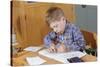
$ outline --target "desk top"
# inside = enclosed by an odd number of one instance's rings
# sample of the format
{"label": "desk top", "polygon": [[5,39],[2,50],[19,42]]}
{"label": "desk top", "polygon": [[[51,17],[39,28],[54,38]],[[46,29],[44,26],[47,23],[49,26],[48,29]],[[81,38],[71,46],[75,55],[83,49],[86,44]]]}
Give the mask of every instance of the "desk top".
{"label": "desk top", "polygon": [[[61,64],[61,62],[45,57],[39,54],[38,53],[40,50],[36,52],[23,51],[22,54],[20,54],[20,56],[17,57],[12,57],[12,63],[14,66],[23,66],[23,65],[28,65],[27,61],[26,61],[26,57],[36,57],[36,56],[39,56],[40,58],[42,58],[47,61],[41,65],[45,65],[45,64]],[[41,49],[42,50],[42,49]]]}
{"label": "desk top", "polygon": [[[20,53],[19,52],[19,56],[13,57],[11,58],[12,62],[12,65],[15,66],[26,66],[27,65],[28,67],[28,64],[26,60],[26,57],[34,57],[38,56],[43,59],[47,61],[41,65],[52,64],[62,64],[62,63],[53,59],[48,58],[37,53],[40,51],[44,49],[44,48],[41,49],[39,51],[35,52],[25,51],[25,50]],[[86,55],[81,58],[81,59],[87,62],[87,61],[91,62],[89,61],[96,61],[96,57],[95,57],[91,55]]]}

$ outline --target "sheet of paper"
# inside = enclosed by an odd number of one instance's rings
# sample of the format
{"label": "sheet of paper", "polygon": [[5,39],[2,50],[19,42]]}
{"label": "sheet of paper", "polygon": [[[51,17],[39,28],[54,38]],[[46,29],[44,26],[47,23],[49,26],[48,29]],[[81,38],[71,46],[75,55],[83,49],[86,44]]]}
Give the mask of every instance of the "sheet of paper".
{"label": "sheet of paper", "polygon": [[42,64],[46,62],[45,60],[37,56],[35,57],[27,57],[26,60],[28,64],[32,66],[33,65],[38,65]]}
{"label": "sheet of paper", "polygon": [[79,51],[70,52],[64,53],[52,53],[48,52],[45,48],[44,50],[39,51],[39,54],[44,56],[58,61],[64,63],[69,63],[67,60],[68,58],[77,57],[81,58],[82,57],[86,55],[86,53],[83,53]]}
{"label": "sheet of paper", "polygon": [[42,48],[43,47],[35,47],[31,46],[26,48],[23,50],[29,51],[36,52]]}

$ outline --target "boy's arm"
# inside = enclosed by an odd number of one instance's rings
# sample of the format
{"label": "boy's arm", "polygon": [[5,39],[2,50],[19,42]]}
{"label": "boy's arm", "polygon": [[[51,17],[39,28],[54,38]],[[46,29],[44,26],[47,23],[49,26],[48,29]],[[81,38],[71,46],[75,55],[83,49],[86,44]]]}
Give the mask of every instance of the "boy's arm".
{"label": "boy's arm", "polygon": [[56,34],[53,32],[49,33],[49,34],[45,36],[44,41],[45,47],[48,48],[49,52],[57,52],[56,47],[53,41],[54,37],[55,39]]}
{"label": "boy's arm", "polygon": [[72,28],[72,37],[73,41],[71,45],[72,49],[75,50],[83,51],[85,48],[85,44],[86,44],[83,36],[79,29],[78,27],[77,29],[77,27],[73,25]]}
{"label": "boy's arm", "polygon": [[46,48],[49,48],[51,43],[52,43],[52,42],[49,35],[46,35],[44,39],[44,44]]}
{"label": "boy's arm", "polygon": [[55,33],[54,32],[50,32],[49,34],[44,37],[44,44],[46,48],[50,48],[50,47],[53,42],[52,43],[52,38],[56,37],[55,36]]}

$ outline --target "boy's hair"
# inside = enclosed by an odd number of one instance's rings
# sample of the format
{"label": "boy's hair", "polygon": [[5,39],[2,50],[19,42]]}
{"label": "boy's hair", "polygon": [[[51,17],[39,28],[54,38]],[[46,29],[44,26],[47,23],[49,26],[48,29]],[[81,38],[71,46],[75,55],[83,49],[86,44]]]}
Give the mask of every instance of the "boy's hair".
{"label": "boy's hair", "polygon": [[63,18],[64,14],[64,13],[62,9],[58,7],[52,7],[48,9],[47,12],[46,18],[46,22],[49,24],[54,21],[59,21],[62,16]]}

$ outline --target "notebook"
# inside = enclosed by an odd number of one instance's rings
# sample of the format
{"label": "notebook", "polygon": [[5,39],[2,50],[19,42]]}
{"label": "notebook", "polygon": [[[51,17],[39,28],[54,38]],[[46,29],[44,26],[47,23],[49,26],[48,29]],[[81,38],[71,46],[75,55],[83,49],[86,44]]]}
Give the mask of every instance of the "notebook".
{"label": "notebook", "polygon": [[87,54],[79,51],[76,51],[64,53],[51,53],[47,51],[49,50],[45,49],[40,51],[39,50],[39,54],[44,56],[58,61],[64,63],[69,63],[69,61],[67,59],[75,57],[79,57],[80,58],[86,55]]}
{"label": "notebook", "polygon": [[32,66],[33,65],[38,65],[42,64],[46,62],[45,60],[37,56],[35,57],[26,57],[26,60],[28,64]]}

